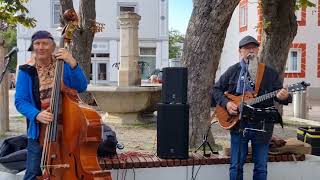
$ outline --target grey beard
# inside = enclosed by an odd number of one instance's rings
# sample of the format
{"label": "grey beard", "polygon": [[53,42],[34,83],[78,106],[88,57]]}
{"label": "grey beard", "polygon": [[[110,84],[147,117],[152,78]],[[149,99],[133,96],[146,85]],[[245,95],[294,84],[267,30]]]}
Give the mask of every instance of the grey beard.
{"label": "grey beard", "polygon": [[250,75],[252,82],[255,83],[256,81],[257,72],[258,66],[258,58],[256,57],[253,58],[255,59],[250,60],[248,68],[248,71]]}

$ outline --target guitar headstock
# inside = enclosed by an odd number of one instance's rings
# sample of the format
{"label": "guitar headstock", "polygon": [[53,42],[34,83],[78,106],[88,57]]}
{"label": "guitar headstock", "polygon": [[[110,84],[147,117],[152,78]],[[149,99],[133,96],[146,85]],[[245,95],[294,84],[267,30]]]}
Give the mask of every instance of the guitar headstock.
{"label": "guitar headstock", "polygon": [[310,83],[304,82],[306,81],[301,81],[301,82],[289,85],[288,88],[288,92],[295,92],[302,91],[306,90],[309,85],[310,87]]}

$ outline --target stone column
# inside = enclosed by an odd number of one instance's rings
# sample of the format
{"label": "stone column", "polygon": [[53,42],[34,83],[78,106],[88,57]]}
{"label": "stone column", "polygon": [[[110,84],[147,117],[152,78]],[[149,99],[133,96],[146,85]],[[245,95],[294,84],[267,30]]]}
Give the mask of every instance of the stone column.
{"label": "stone column", "polygon": [[118,86],[141,86],[141,81],[140,72],[138,63],[139,57],[139,49],[138,32],[138,28],[139,22],[141,18],[138,14],[131,12],[126,12],[121,14],[119,18],[120,22],[120,67],[118,73]]}

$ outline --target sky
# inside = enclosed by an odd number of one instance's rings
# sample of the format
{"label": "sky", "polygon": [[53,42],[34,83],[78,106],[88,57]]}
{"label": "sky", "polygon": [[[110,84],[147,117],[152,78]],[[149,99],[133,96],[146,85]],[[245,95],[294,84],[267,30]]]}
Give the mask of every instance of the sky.
{"label": "sky", "polygon": [[192,11],[192,0],[169,0],[169,30],[173,29],[176,30],[180,31],[180,33],[185,34],[187,27]]}

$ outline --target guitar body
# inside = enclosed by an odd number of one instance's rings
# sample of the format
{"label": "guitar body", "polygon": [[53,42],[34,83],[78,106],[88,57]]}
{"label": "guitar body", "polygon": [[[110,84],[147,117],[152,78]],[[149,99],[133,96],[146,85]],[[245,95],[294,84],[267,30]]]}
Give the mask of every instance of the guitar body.
{"label": "guitar body", "polygon": [[[239,114],[235,115],[230,115],[225,107],[223,107],[219,105],[217,105],[215,111],[215,113],[218,119],[219,124],[222,128],[226,129],[230,129],[236,125],[238,123],[239,119]],[[230,94],[226,92],[225,95],[229,100],[230,101],[236,104],[238,107],[239,108],[242,100],[242,96],[237,96]],[[251,93],[246,92],[244,95],[244,101],[248,100],[254,97]]]}

